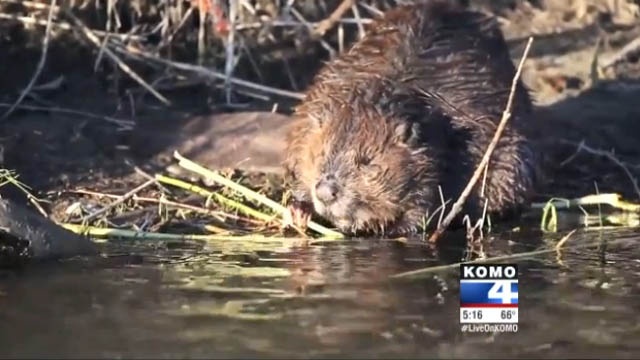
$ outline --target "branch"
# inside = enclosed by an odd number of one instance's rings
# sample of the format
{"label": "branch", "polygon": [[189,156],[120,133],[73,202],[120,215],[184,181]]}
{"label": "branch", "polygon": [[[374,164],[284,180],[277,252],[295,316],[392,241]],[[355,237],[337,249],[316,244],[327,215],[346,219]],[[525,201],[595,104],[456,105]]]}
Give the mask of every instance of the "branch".
{"label": "branch", "polygon": [[490,158],[505,128],[507,123],[511,116],[511,112],[518,82],[522,71],[523,66],[534,38],[529,37],[527,44],[513,80],[507,104],[493,138],[486,151],[480,163],[473,174],[467,185],[442,222],[430,237],[429,242],[435,243],[442,234],[462,209],[463,205],[476,183],[487,166]]}

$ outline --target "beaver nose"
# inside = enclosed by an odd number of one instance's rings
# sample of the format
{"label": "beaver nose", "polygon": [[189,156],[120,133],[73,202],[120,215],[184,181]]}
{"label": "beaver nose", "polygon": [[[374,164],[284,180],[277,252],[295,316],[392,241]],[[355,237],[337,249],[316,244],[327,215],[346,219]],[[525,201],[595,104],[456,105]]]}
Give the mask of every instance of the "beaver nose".
{"label": "beaver nose", "polygon": [[318,199],[324,203],[330,203],[336,199],[339,189],[338,185],[335,179],[331,176],[327,176],[322,178],[316,185],[316,195]]}

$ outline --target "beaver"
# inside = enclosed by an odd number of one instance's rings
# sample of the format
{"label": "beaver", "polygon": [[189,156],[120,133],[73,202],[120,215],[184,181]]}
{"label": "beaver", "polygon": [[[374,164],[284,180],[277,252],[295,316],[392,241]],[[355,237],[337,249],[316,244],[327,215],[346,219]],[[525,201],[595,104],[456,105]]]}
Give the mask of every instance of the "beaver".
{"label": "beaver", "polygon": [[[425,219],[453,204],[466,185],[490,143],[506,106],[516,69],[510,57],[505,39],[494,17],[441,0],[394,7],[372,23],[364,37],[352,45],[349,50],[330,61],[317,73],[304,98],[294,111],[295,123],[288,134],[284,160],[284,171],[292,186],[291,211],[309,215],[313,210],[346,234],[403,235],[425,229]],[[520,214],[524,205],[531,199],[536,177],[536,156],[523,128],[534,108],[529,91],[520,80],[516,88],[511,117],[490,159],[488,170],[467,200],[461,214],[475,219],[487,211],[492,220],[509,218]]]}

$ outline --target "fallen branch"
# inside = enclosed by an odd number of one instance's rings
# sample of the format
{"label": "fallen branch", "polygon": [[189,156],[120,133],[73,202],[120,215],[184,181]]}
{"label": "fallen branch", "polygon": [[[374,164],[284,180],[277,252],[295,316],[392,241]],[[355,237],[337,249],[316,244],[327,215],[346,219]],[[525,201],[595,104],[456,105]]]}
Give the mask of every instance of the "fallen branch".
{"label": "fallen branch", "polygon": [[486,151],[480,163],[473,174],[467,185],[442,222],[430,237],[429,242],[436,242],[449,225],[462,209],[464,203],[478,180],[484,171],[507,123],[511,116],[512,106],[521,72],[534,38],[530,37],[529,38],[512,83],[511,89],[507,103],[501,119],[493,138]]}

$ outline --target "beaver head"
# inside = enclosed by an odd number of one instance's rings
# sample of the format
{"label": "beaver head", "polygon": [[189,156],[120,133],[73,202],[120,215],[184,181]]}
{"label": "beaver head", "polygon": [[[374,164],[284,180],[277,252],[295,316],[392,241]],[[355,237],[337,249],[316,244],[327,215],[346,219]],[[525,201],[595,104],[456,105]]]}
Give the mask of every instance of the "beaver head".
{"label": "beaver head", "polygon": [[[418,226],[423,214],[431,205],[433,192],[437,193],[437,182],[440,170],[437,143],[445,138],[436,124],[446,122],[418,101],[417,95],[388,84],[377,86],[368,83],[366,89],[353,88],[349,98],[331,96],[318,103],[307,105],[299,114],[307,110],[302,131],[297,131],[297,149],[293,150],[297,158],[296,177],[318,214],[326,218],[342,231],[348,233],[388,233],[395,229]],[[426,122],[430,123],[428,133],[423,130]]]}

